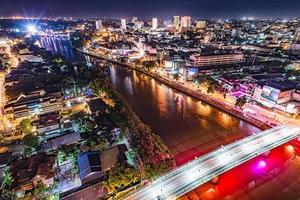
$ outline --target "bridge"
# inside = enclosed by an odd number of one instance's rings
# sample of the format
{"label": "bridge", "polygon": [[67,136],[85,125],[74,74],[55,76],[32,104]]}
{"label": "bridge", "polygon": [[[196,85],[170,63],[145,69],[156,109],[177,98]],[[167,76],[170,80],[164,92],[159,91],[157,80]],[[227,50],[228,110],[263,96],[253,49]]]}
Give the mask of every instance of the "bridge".
{"label": "bridge", "polygon": [[255,134],[220,148],[214,151],[196,159],[167,173],[144,187],[124,198],[127,200],[131,200],[172,199],[176,199],[193,190],[203,184],[208,182],[218,176],[264,153],[300,137],[300,126],[281,126]]}

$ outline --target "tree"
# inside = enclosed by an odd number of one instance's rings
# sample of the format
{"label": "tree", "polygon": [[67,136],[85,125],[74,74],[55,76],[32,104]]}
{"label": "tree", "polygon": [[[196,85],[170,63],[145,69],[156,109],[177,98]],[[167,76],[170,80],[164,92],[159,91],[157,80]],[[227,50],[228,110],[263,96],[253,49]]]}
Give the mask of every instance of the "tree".
{"label": "tree", "polygon": [[83,111],[82,111],[75,113],[70,116],[70,119],[73,120],[81,126],[83,125],[83,122],[86,117],[87,117],[87,113]]}
{"label": "tree", "polygon": [[139,181],[140,181],[140,174],[138,170],[128,165],[122,164],[118,164],[108,172],[108,178],[106,186],[108,189],[108,190],[112,191],[121,188],[125,188],[131,184],[135,183]]}
{"label": "tree", "polygon": [[156,178],[165,173],[173,167],[174,163],[172,159],[166,159],[162,161],[161,161],[158,163],[147,163],[145,164],[146,178],[152,180]]}
{"label": "tree", "polygon": [[241,97],[237,99],[235,105],[236,106],[240,107],[241,109],[247,102],[247,101],[245,97]]}
{"label": "tree", "polygon": [[13,191],[5,189],[0,189],[0,199],[3,200],[16,200],[17,198],[17,197]]}
{"label": "tree", "polygon": [[217,82],[215,80],[211,79],[207,80],[207,92],[208,94],[213,93],[214,93],[217,87]]}
{"label": "tree", "polygon": [[35,149],[37,149],[38,148],[40,144],[39,137],[31,133],[30,133],[26,135],[25,135],[23,139],[24,144]]}
{"label": "tree", "polygon": [[103,137],[98,137],[97,139],[91,140],[91,144],[90,149],[93,151],[99,151],[103,150],[109,146],[109,143],[107,139]]}
{"label": "tree", "polygon": [[150,70],[156,67],[157,67],[157,65],[155,61],[146,61],[144,62],[143,63],[143,64],[147,70]]}
{"label": "tree", "polygon": [[25,195],[24,199],[29,200],[29,199],[42,200],[48,200],[50,196],[50,194],[48,194],[48,190],[45,184],[41,183],[39,183],[33,190]]}
{"label": "tree", "polygon": [[140,61],[139,59],[135,61],[135,65],[138,66],[142,64],[141,59]]}
{"label": "tree", "polygon": [[25,147],[24,152],[23,150],[23,155],[28,158],[34,153],[35,149],[31,147]]}
{"label": "tree", "polygon": [[58,162],[59,165],[66,161],[67,160],[67,156],[64,152],[64,151],[59,150],[57,154],[57,158]]}
{"label": "tree", "polygon": [[9,169],[7,167],[3,173],[3,181],[1,187],[1,189],[9,189],[14,180],[11,173]]}
{"label": "tree", "polygon": [[20,122],[20,126],[23,133],[26,133],[31,132],[33,127],[32,127],[31,123],[31,119],[27,118],[25,119],[24,119]]}

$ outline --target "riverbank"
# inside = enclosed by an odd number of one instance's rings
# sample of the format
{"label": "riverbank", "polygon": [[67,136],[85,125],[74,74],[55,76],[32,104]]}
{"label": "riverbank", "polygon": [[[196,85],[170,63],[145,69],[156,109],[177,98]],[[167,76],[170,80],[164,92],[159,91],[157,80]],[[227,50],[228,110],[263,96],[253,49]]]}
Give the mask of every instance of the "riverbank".
{"label": "riverbank", "polygon": [[95,95],[108,100],[111,104],[107,111],[112,121],[116,125],[122,130],[122,134],[127,138],[129,143],[132,148],[133,152],[138,156],[137,161],[139,164],[141,172],[141,178],[145,180],[151,180],[175,167],[175,163],[169,150],[160,137],[151,130],[151,127],[146,124],[142,121],[140,119],[127,103],[120,93],[112,86],[110,81],[103,77],[91,81],[89,85]]}
{"label": "riverbank", "polygon": [[241,109],[240,109],[236,107],[231,107],[221,102],[216,99],[214,99],[208,95],[200,92],[196,92],[188,88],[183,85],[170,80],[166,78],[149,71],[127,63],[122,63],[118,61],[103,57],[96,54],[92,52],[85,51],[80,49],[75,49],[78,51],[82,53],[99,59],[103,59],[115,64],[117,64],[146,75],[154,79],[159,82],[164,84],[171,88],[183,93],[196,99],[204,102],[220,110],[230,114],[255,126],[263,130],[265,130],[271,128],[271,126],[263,122],[253,118],[244,115]]}

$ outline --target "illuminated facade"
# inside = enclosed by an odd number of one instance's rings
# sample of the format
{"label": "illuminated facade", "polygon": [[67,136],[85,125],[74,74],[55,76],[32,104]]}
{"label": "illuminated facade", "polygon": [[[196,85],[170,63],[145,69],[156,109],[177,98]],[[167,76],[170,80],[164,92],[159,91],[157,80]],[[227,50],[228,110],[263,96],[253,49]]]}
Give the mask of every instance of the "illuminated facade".
{"label": "illuminated facade", "polygon": [[126,19],[121,19],[121,28],[122,30],[126,30],[127,28]]}
{"label": "illuminated facade", "polygon": [[174,16],[174,20],[173,25],[176,30],[179,30],[180,26],[180,16]]}
{"label": "illuminated facade", "polygon": [[101,30],[103,28],[102,23],[102,21],[100,20],[98,20],[94,23],[96,24],[96,28],[97,30]]}
{"label": "illuminated facade", "polygon": [[152,18],[152,29],[155,30],[157,29],[158,25],[158,19],[156,18]]}
{"label": "illuminated facade", "polygon": [[244,60],[244,55],[241,53],[236,53],[232,54],[211,54],[213,55],[207,54],[209,55],[195,54],[190,56],[190,62],[187,63],[191,66],[201,66],[218,65],[231,64],[241,62]]}
{"label": "illuminated facade", "polygon": [[206,21],[197,21],[196,26],[197,29],[205,29],[206,27]]}
{"label": "illuminated facade", "polygon": [[191,17],[189,16],[184,16],[182,17],[181,18],[181,28],[189,28],[191,25]]}
{"label": "illuminated facade", "polygon": [[265,106],[271,108],[276,108],[283,111],[294,114],[299,114],[300,104],[299,102],[300,98],[299,90],[295,89],[296,86],[286,82],[281,82],[274,80],[267,80],[269,81],[265,81],[256,87],[253,95],[252,99],[258,102],[259,102]]}

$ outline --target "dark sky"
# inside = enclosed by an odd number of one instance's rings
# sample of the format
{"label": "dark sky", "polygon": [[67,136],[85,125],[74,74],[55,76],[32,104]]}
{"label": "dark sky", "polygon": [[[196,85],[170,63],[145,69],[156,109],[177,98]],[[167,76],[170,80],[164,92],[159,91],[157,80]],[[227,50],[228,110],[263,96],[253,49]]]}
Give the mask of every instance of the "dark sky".
{"label": "dark sky", "polygon": [[174,15],[190,15],[195,18],[236,18],[246,16],[273,17],[300,17],[300,0],[0,0],[0,16],[16,15],[29,16],[66,16],[89,17],[104,17],[115,18],[126,17],[130,18],[134,16],[147,18],[155,16],[162,17],[170,17]]}

